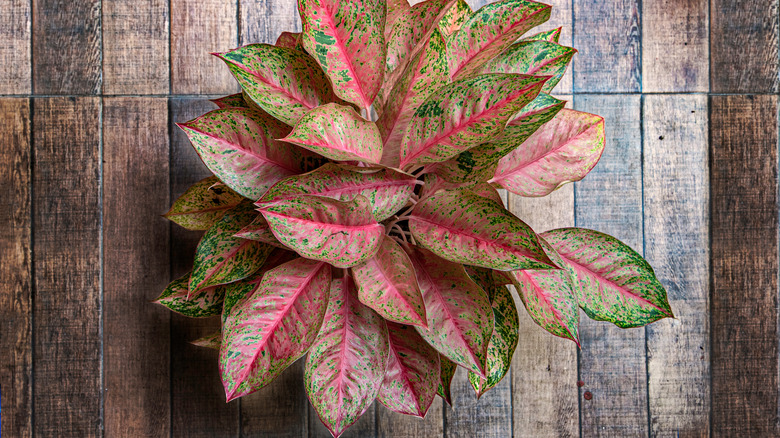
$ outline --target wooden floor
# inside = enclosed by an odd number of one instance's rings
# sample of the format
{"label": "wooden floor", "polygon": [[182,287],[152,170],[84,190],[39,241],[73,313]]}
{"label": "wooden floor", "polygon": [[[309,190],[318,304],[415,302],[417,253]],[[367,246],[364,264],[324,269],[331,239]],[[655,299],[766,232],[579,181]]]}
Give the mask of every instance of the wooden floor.
{"label": "wooden floor", "polygon": [[[299,28],[293,0],[0,0],[0,185],[0,362],[3,437],[191,437],[210,436],[325,437],[327,433],[309,407],[302,387],[300,362],[268,388],[230,404],[224,403],[214,352],[191,347],[187,342],[214,330],[219,322],[186,320],[150,303],[169,281],[187,272],[199,235],[174,227],[160,217],[174,198],[208,173],[175,125],[213,108],[206,98],[235,92],[238,88],[221,63],[206,53],[254,42],[273,42],[280,31]],[[513,437],[779,436],[778,218],[778,0],[556,0],[550,27],[563,26],[562,42],[580,50],[558,91],[574,108],[603,115],[607,121],[607,149],[598,167],[584,180],[541,200],[509,199],[514,211],[538,230],[574,225],[597,229],[619,237],[648,258],[667,287],[676,317],[642,329],[624,330],[582,319],[582,348],[544,333],[522,312],[522,335],[511,374],[477,403],[462,371],[455,377],[453,410],[436,401],[424,422],[392,413],[380,406],[372,407],[345,437]]]}

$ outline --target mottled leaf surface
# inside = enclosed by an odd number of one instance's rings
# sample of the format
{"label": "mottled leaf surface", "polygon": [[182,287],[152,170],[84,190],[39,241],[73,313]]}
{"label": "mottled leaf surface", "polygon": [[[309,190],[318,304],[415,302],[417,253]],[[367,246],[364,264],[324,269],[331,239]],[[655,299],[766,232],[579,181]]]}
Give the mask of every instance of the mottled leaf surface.
{"label": "mottled leaf surface", "polygon": [[233,107],[240,108],[248,108],[247,104],[244,100],[242,93],[234,94],[210,100],[220,108],[229,108]]}
{"label": "mottled leaf surface", "polygon": [[438,28],[445,38],[457,32],[462,26],[465,21],[471,16],[473,12],[471,8],[465,0],[458,0],[451,6],[450,6],[437,24]]}
{"label": "mottled leaf surface", "polygon": [[451,382],[457,369],[457,365],[446,357],[440,354],[440,381],[437,390],[437,394],[452,408]]}
{"label": "mottled leaf surface", "polygon": [[164,216],[179,225],[190,230],[207,230],[230,210],[238,206],[244,199],[243,197],[220,182],[218,178],[212,176],[204,179],[195,184],[185,191],[174,203],[170,209]]}
{"label": "mottled leaf surface", "polygon": [[558,27],[558,28],[546,31],[543,31],[521,39],[521,41],[546,41],[556,43],[558,43],[562,31],[562,27]]}
{"label": "mottled leaf surface", "polygon": [[387,42],[396,21],[403,15],[409,13],[411,6],[407,0],[389,0],[386,2],[387,14],[384,32],[385,42]]}
{"label": "mottled leaf surface", "polygon": [[542,93],[549,93],[562,78],[573,56],[578,51],[570,47],[563,46],[553,42],[543,41],[522,41],[511,46],[495,58],[488,62],[480,69],[479,73],[519,73],[550,77],[542,89]]}
{"label": "mottled leaf surface", "polygon": [[301,39],[301,32],[292,32],[284,31],[281,32],[274,45],[278,47],[281,47],[293,49],[299,47]]}
{"label": "mottled leaf surface", "polygon": [[221,346],[221,332],[219,331],[212,334],[204,336],[195,340],[190,342],[193,345],[200,347],[212,349],[219,350]]}
{"label": "mottled leaf surface", "polygon": [[182,277],[170,283],[159,297],[154,302],[162,305],[173,311],[188,317],[199,318],[214,316],[221,314],[225,293],[223,289],[219,287],[215,287],[209,288],[203,291],[195,297],[188,299],[189,291],[189,284],[190,272]]}
{"label": "mottled leaf surface", "polygon": [[487,183],[478,183],[474,185],[469,187],[468,190],[479,196],[483,198],[489,199],[495,202],[500,205],[503,205],[503,201],[499,193],[494,187]]}
{"label": "mottled leaf surface", "polygon": [[276,238],[271,230],[269,225],[262,215],[258,214],[252,222],[237,232],[234,236],[244,239],[253,240],[277,247],[286,248],[286,246],[282,245]]}

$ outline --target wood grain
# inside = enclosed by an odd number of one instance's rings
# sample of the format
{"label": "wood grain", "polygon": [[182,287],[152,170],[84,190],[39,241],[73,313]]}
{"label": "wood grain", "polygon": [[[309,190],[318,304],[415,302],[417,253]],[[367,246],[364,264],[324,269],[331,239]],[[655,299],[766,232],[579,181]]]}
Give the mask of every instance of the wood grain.
{"label": "wood grain", "polygon": [[239,87],[222,61],[209,53],[234,49],[238,44],[237,31],[237,5],[235,1],[213,0],[171,0],[171,58],[172,94],[230,94],[238,91]]}
{"label": "wood grain", "polygon": [[32,190],[34,282],[33,289],[33,386],[34,436],[101,437],[101,356],[100,311],[101,307],[100,172],[101,103],[99,98],[87,97],[36,98],[33,103],[33,169],[34,173]]}
{"label": "wood grain", "polygon": [[717,436],[778,436],[778,335],[777,330],[778,308],[778,241],[777,96],[712,96],[710,116],[711,135],[712,269],[711,321],[712,353],[712,433]]}
{"label": "wood grain", "polygon": [[[593,229],[612,235],[642,254],[643,247],[640,97],[633,95],[609,95],[576,96],[575,109],[599,114],[606,119],[606,147],[600,162],[589,175],[575,186],[575,226]],[[645,335],[643,328],[626,330],[604,322],[591,321],[581,312],[580,378],[585,384],[580,395],[587,391],[592,393],[592,400],[580,399],[582,436],[648,437]]]}
{"label": "wood grain", "polygon": [[263,43],[274,44],[280,33],[284,31],[295,32],[300,32],[301,25],[296,2],[285,0],[239,0],[240,20],[240,45],[256,43]]}
{"label": "wood grain", "polygon": [[451,392],[453,405],[451,409],[445,405],[444,412],[444,436],[448,438],[464,438],[469,437],[502,438],[512,435],[512,411],[511,370],[499,384],[485,394],[478,400],[473,389],[467,379],[467,371],[459,367],[451,384]]}
{"label": "wood grain", "polygon": [[666,289],[676,319],[666,319],[647,326],[648,365],[648,389],[651,435],[655,437],[709,437],[710,412],[709,321],[709,186],[707,97],[702,95],[654,95],[644,97],[644,162],[643,169],[644,191],[645,256]]}
{"label": "wood grain", "polygon": [[778,93],[778,0],[711,0],[711,33],[710,37],[711,75],[711,88],[714,93]]}
{"label": "wood grain", "polygon": [[709,53],[708,0],[656,0],[642,2],[642,90],[646,92],[709,92]]}
{"label": "wood grain", "polygon": [[34,19],[32,26],[33,54],[33,91],[37,94],[99,94],[101,90],[101,55],[100,0],[32,0]]}
{"label": "wood grain", "polygon": [[441,398],[436,396],[424,419],[421,419],[391,411],[380,404],[376,407],[377,428],[378,426],[377,435],[380,438],[406,438],[429,437],[442,437],[444,432],[443,417],[444,409],[451,409],[442,402]]}
{"label": "wood grain", "polygon": [[0,320],[0,371],[0,387],[4,388],[0,401],[0,405],[5,407],[0,428],[0,435],[11,436],[28,436],[32,434],[31,411],[32,404],[31,379],[32,366],[31,217],[31,161],[30,105],[28,99],[0,99],[0,112],[3,122],[0,126],[0,144],[6,145],[0,149],[0,185],[5,188],[7,195],[0,198],[0,250],[3,259],[0,265]]}
{"label": "wood grain", "polygon": [[3,13],[0,17],[0,38],[3,42],[0,46],[0,94],[28,94],[31,90],[31,6],[29,0],[3,0],[0,4],[0,9]]}
{"label": "wood grain", "polygon": [[603,92],[607,93],[636,92],[641,90],[641,69],[640,18],[638,0],[573,0],[574,28],[574,46],[579,52],[574,62],[574,92]]}
{"label": "wood grain", "polygon": [[102,0],[103,37],[103,93],[108,95],[125,94],[167,94],[169,90],[169,0],[143,0],[130,2],[123,0]]}

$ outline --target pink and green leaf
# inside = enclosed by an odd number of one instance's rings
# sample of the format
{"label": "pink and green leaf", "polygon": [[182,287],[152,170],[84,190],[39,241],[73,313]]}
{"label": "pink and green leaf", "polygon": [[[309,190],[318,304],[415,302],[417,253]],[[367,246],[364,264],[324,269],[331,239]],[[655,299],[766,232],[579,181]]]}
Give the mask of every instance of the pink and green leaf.
{"label": "pink and green leaf", "polygon": [[214,104],[216,104],[220,109],[225,108],[248,108],[247,104],[244,100],[242,93],[234,94],[211,100]]}
{"label": "pink and green leaf", "polygon": [[240,195],[221,183],[217,177],[211,176],[200,181],[189,188],[176,200],[170,209],[164,216],[179,225],[190,230],[207,230],[230,210],[236,207],[245,199]]}
{"label": "pink and green leaf", "polygon": [[387,0],[386,4],[387,12],[385,27],[383,33],[386,42],[387,42],[391,32],[392,32],[395,22],[404,15],[409,13],[411,9],[411,6],[407,0]]}
{"label": "pink and green leaf", "polygon": [[221,347],[221,333],[222,332],[218,331],[214,333],[209,335],[207,335],[190,342],[193,345],[200,347],[212,349],[219,351]]}
{"label": "pink and green leaf", "polygon": [[262,215],[258,214],[252,222],[237,232],[234,236],[244,239],[252,240],[264,243],[265,244],[286,249],[286,246],[282,245],[273,234],[267,222]]}
{"label": "pink and green leaf", "polygon": [[558,27],[558,28],[546,31],[543,31],[533,35],[523,38],[519,41],[546,41],[554,43],[558,43],[562,31],[562,27]]}
{"label": "pink and green leaf", "polygon": [[465,0],[457,0],[446,12],[442,17],[437,24],[439,30],[445,39],[460,30],[463,24],[473,13],[472,9]]}
{"label": "pink and green leaf", "polygon": [[487,183],[481,182],[483,183],[478,183],[468,188],[472,192],[477,195],[483,198],[489,199],[500,205],[503,205],[503,201],[499,193],[494,187]]}
{"label": "pink and green leaf", "polygon": [[290,32],[284,31],[281,32],[274,45],[278,47],[288,48],[292,49],[296,49],[300,47],[301,37],[301,32]]}
{"label": "pink and green leaf", "polygon": [[483,74],[492,73],[516,73],[550,77],[542,89],[542,93],[549,93],[562,78],[573,56],[578,51],[570,47],[563,46],[553,42],[543,41],[522,41],[511,46],[495,58],[489,61],[478,71]]}
{"label": "pink and green leaf", "polygon": [[451,392],[451,382],[457,369],[457,365],[446,357],[440,354],[440,381],[437,390],[437,394],[451,407],[453,406]]}
{"label": "pink and green leaf", "polygon": [[182,277],[170,283],[159,297],[154,302],[162,305],[175,312],[185,316],[196,318],[204,318],[221,314],[225,292],[222,288],[218,287],[209,288],[203,291],[195,297],[189,299],[189,284],[190,272]]}

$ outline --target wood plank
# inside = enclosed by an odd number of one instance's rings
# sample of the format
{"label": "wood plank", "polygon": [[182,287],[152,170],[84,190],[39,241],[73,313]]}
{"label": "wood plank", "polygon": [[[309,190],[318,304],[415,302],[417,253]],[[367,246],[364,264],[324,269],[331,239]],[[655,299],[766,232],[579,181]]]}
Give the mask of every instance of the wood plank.
{"label": "wood plank", "polygon": [[[549,20],[537,28],[530,30],[527,34],[533,34],[540,31],[562,27],[561,35],[559,40],[559,44],[571,47],[573,46],[573,25],[572,0],[547,0],[543,2],[552,6],[551,16]],[[567,70],[567,72],[556,86],[554,90],[555,94],[568,94],[572,93],[573,77],[573,62]],[[576,62],[578,55],[575,55],[574,62]]]}
{"label": "wood plank", "polygon": [[574,62],[574,92],[599,92],[612,93],[641,91],[641,81],[640,14],[637,0],[573,0],[574,28],[574,46],[579,52]]}
{"label": "wood plank", "polygon": [[[171,312],[171,352],[172,426],[173,436],[190,437],[239,436],[239,403],[225,403],[225,395],[218,368],[218,355],[216,351],[190,345],[191,341],[220,330],[219,319],[198,319],[188,318]],[[203,99],[170,99],[171,144],[170,167],[171,203],[193,184],[211,174],[200,159],[183,132],[173,123],[188,121],[215,108],[214,104]],[[202,233],[190,231],[171,223],[170,227],[171,269],[171,281],[191,271],[196,247]]]}
{"label": "wood plank", "polygon": [[33,53],[33,91],[37,94],[99,94],[101,89],[101,55],[100,0],[32,0],[35,13],[32,25]]}
{"label": "wood plank", "polygon": [[[591,95],[576,97],[575,109],[599,114],[606,119],[606,149],[599,163],[589,175],[575,186],[575,220],[578,227],[595,229],[614,236],[641,253],[643,248],[640,97],[635,95]],[[643,328],[626,330],[604,322],[591,321],[581,312],[580,379],[586,384],[581,390],[582,395],[588,390],[592,395],[592,400],[580,399],[582,436],[648,437],[645,335]]]}
{"label": "wood plank", "polygon": [[436,397],[424,419],[420,419],[407,415],[396,413],[386,408],[382,405],[378,404],[376,409],[377,427],[377,436],[381,438],[407,438],[430,437],[434,438],[443,436],[443,410],[450,408],[444,405],[440,397]]}
{"label": "wood plank", "polygon": [[166,309],[149,303],[166,287],[169,274],[168,224],[159,215],[166,210],[169,198],[168,181],[167,100],[163,98],[105,98],[104,104],[103,132],[104,136],[104,200],[103,205],[104,231],[104,328],[105,430],[107,436],[162,436],[170,433],[169,362],[169,315]]}
{"label": "wood plank", "polygon": [[666,289],[676,319],[666,319],[647,326],[648,365],[648,390],[651,437],[709,437],[710,412],[709,319],[709,187],[707,97],[703,95],[654,95],[644,97],[644,209],[646,257]]}
{"label": "wood plank", "polygon": [[0,22],[0,38],[4,42],[0,47],[0,94],[29,94],[31,90],[31,5],[29,0],[1,0],[0,8],[3,12]]}
{"label": "wood plank", "polygon": [[778,335],[777,330],[778,308],[778,241],[777,96],[712,96],[710,115],[711,137],[712,267],[711,321],[712,357],[712,435],[735,437],[778,436]]}
{"label": "wood plank", "polygon": [[0,252],[2,259],[0,266],[0,320],[0,352],[0,387],[4,388],[0,401],[0,406],[6,406],[0,426],[0,435],[11,436],[28,436],[32,434],[31,414],[32,400],[31,384],[32,366],[31,218],[30,105],[28,99],[0,99],[0,112],[3,122],[0,126],[0,144],[6,145],[0,151],[0,186],[4,187],[7,194],[0,199]]}
{"label": "wood plank", "polygon": [[512,413],[511,372],[497,385],[478,400],[473,389],[467,379],[467,371],[459,367],[451,383],[451,392],[453,405],[451,409],[446,405],[444,409],[444,436],[450,438],[480,437],[489,438],[503,438],[512,435]]}
{"label": "wood plank", "polygon": [[711,39],[710,46],[711,68],[711,91],[721,93],[778,93],[778,0],[711,0]]}
{"label": "wood plank", "polygon": [[709,53],[708,0],[657,0],[642,2],[642,89],[646,92],[709,92]]}
{"label": "wood plank", "polygon": [[209,53],[229,50],[238,46],[237,31],[237,5],[235,1],[212,0],[171,0],[171,38],[172,94],[230,94],[238,91],[239,87],[222,61]]}
{"label": "wood plank", "polygon": [[130,2],[123,0],[102,0],[103,37],[103,93],[108,95],[125,94],[167,94],[169,90],[169,0],[143,0]]}
{"label": "wood plank", "polygon": [[297,2],[285,0],[239,0],[240,22],[240,45],[256,43],[263,43],[274,44],[280,33],[284,31],[295,32],[301,32],[301,24],[297,8]]}
{"label": "wood plank", "polygon": [[73,436],[86,437],[101,436],[101,344],[100,321],[101,296],[100,205],[100,171],[101,103],[99,97],[63,98],[35,98],[33,105],[34,152],[33,157],[33,245],[34,273],[33,298],[34,338],[33,401],[34,420],[33,431],[34,436]]}

